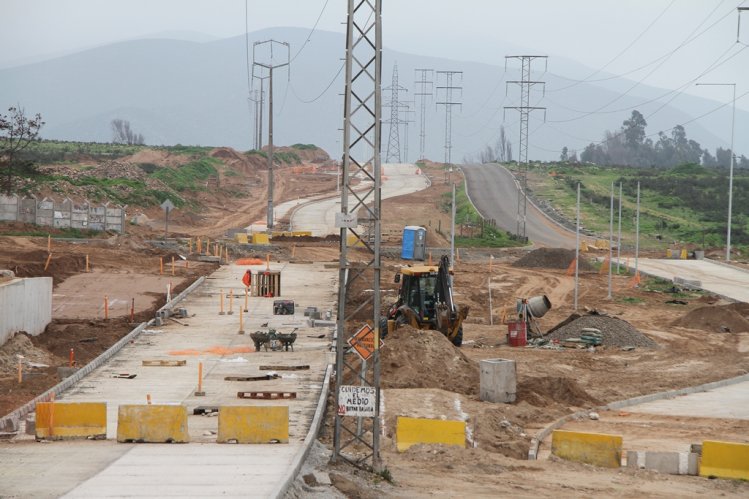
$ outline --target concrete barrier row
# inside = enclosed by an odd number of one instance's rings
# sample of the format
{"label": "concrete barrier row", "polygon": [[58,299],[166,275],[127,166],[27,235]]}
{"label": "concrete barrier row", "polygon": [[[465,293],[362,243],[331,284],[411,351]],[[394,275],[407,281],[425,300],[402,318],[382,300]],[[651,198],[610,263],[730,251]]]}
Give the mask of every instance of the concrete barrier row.
{"label": "concrete barrier row", "polygon": [[[37,403],[49,401],[77,383],[86,376],[102,365],[128,344],[137,338],[149,323],[142,323],[108,349],[74,374],[66,378],[45,392],[4,417],[0,418],[0,432],[16,433],[19,429],[20,421],[28,414],[34,411]],[[202,276],[187,288],[159,310],[171,309],[204,282],[206,277]]]}
{"label": "concrete barrier row", "polygon": [[[606,405],[597,407],[596,411],[616,410],[648,402],[673,398],[684,395],[708,391],[713,389],[731,385],[749,380],[749,374],[745,374],[737,377],[706,383],[701,385],[674,390],[670,390],[636,397],[610,403]],[[586,409],[559,418],[545,427],[532,438],[528,456],[528,460],[536,460],[540,444],[544,440],[555,430],[560,428],[569,421],[583,419],[587,418],[590,410]]]}
{"label": "concrete barrier row", "polygon": [[[638,469],[647,469],[674,475],[699,475],[705,477],[712,477],[749,480],[749,444],[734,442],[704,441],[701,447],[701,455],[696,452],[677,452],[631,451],[627,452],[627,467]],[[552,434],[552,454],[560,458],[606,468],[619,468],[621,464],[623,438],[619,435],[554,430]]]}
{"label": "concrete barrier row", "polygon": [[[118,406],[117,442],[126,443],[186,443],[190,441],[189,437],[187,407],[180,405],[131,405]],[[243,443],[250,444],[273,443],[289,443],[289,406],[219,406],[217,443]],[[81,438],[105,439],[107,426],[106,403],[86,402],[82,403],[52,402],[43,402],[36,405],[36,438],[53,440]]]}

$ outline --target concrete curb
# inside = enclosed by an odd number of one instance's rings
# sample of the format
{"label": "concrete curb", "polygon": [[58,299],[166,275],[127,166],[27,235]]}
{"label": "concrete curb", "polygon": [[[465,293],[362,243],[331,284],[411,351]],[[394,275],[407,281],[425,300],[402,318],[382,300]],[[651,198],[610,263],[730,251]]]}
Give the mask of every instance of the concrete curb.
{"label": "concrete curb", "polygon": [[312,444],[317,435],[322,424],[329,388],[330,380],[333,368],[333,364],[328,364],[324,377],[321,393],[311,425],[302,447],[297,453],[294,458],[288,474],[281,484],[274,490],[270,497],[274,497],[279,498],[285,495],[295,480],[303,465],[309,453]]}
{"label": "concrete curb", "polygon": [[[37,403],[50,401],[53,393],[56,397],[106,362],[130,342],[139,336],[142,332],[151,322],[140,324],[108,349],[72,375],[14,411],[0,419],[0,431],[18,431],[20,420],[35,409]],[[205,276],[201,277],[159,310],[170,309],[205,281]]]}
{"label": "concrete curb", "polygon": [[[745,374],[740,376],[708,383],[692,387],[655,393],[613,402],[606,405],[596,407],[594,410],[600,411],[607,410],[615,410],[643,403],[673,398],[678,396],[707,391],[714,389],[739,383],[749,381],[749,374]],[[532,438],[530,448],[528,454],[528,460],[536,460],[540,444],[553,430],[557,429],[569,421],[586,417],[590,410],[583,410],[562,417],[556,420],[539,432]]]}

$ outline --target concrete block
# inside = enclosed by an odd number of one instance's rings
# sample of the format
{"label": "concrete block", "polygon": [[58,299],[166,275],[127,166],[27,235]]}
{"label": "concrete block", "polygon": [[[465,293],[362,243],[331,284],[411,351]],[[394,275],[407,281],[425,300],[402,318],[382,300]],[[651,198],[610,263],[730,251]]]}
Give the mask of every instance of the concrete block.
{"label": "concrete block", "polygon": [[253,234],[252,235],[252,244],[257,245],[268,245],[270,244],[270,240],[268,234],[262,233],[255,233]]}
{"label": "concrete block", "polygon": [[517,384],[516,365],[514,360],[500,359],[488,359],[480,361],[480,400],[498,403],[511,403],[515,401],[516,397],[516,388]]}
{"label": "concrete block", "polygon": [[668,452],[646,451],[627,451],[627,467],[637,469],[646,469],[655,471],[662,473],[676,475],[696,475],[698,465],[699,457],[696,453],[688,452]]}
{"label": "concrete block", "polygon": [[35,435],[36,427],[35,420],[36,422],[35,415],[34,413],[27,415],[25,422],[25,433],[28,435]]}
{"label": "concrete block", "polygon": [[177,443],[184,443],[189,442],[187,415],[186,407],[179,405],[120,405],[118,411],[117,442]]}
{"label": "concrete block", "polygon": [[617,435],[576,432],[561,430],[554,430],[552,434],[552,454],[565,459],[589,464],[601,467],[616,468],[621,467],[622,437]]}
{"label": "concrete block", "polygon": [[397,451],[402,452],[414,445],[419,444],[441,444],[465,447],[465,439],[466,423],[463,421],[451,421],[404,417],[398,416],[396,424],[396,433]]}
{"label": "concrete block", "polygon": [[232,442],[254,444],[281,443],[288,443],[289,435],[289,406],[223,406],[219,408],[217,443],[224,443]]}
{"label": "concrete block", "polygon": [[721,478],[738,479],[749,480],[749,444],[731,442],[711,441],[704,441],[702,447],[702,455],[699,474],[704,477],[708,477],[713,476]]}
{"label": "concrete block", "polygon": [[77,403],[69,402],[41,402],[36,404],[35,427],[35,434],[37,439],[97,438],[106,438],[107,423],[106,408],[106,403],[84,402]]}

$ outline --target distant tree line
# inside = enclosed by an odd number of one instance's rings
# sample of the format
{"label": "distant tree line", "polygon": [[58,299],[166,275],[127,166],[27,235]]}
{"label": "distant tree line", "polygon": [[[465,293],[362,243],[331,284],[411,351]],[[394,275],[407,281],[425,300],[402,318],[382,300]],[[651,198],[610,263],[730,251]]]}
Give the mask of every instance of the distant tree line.
{"label": "distant tree line", "polygon": [[[671,167],[687,163],[700,164],[706,167],[729,167],[732,151],[719,147],[713,156],[707,148],[703,149],[697,141],[687,138],[685,128],[681,125],[674,126],[669,137],[665,132],[659,132],[657,142],[647,137],[645,132],[647,123],[640,111],[633,110],[630,118],[624,121],[620,130],[615,132],[606,131],[602,142],[589,144],[580,155],[580,161],[603,165],[615,165],[639,167]],[[749,159],[742,155],[735,158],[735,166],[739,168],[749,168]],[[567,148],[565,146],[560,159],[565,160]]]}
{"label": "distant tree line", "polygon": [[144,136],[132,130],[130,122],[128,120],[118,119],[113,119],[111,122],[111,126],[113,134],[113,143],[118,144],[137,145],[141,145],[145,144]]}

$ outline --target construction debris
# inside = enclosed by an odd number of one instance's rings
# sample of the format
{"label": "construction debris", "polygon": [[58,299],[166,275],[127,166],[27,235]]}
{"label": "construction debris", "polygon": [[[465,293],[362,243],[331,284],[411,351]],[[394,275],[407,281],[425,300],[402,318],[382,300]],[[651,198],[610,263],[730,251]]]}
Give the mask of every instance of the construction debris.
{"label": "construction debris", "polygon": [[585,347],[593,346],[616,347],[627,347],[632,346],[642,348],[657,348],[657,343],[639,331],[627,322],[621,319],[604,315],[585,315],[574,314],[553,328],[543,337],[551,342],[579,344]]}

